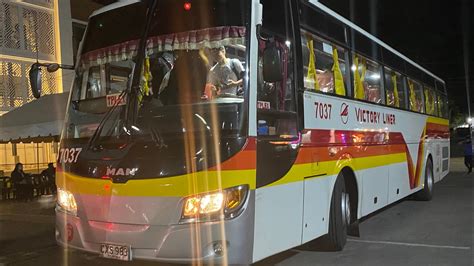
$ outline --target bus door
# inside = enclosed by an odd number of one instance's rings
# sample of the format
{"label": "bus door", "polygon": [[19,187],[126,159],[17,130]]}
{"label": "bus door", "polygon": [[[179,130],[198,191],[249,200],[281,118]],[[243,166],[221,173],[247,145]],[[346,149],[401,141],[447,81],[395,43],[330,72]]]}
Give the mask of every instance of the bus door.
{"label": "bus door", "polygon": [[264,257],[300,244],[303,206],[303,182],[296,182],[290,170],[294,165],[299,149],[300,141],[297,123],[295,92],[296,85],[293,25],[290,19],[293,1],[276,0],[261,0],[263,7],[263,24],[259,34],[258,70],[257,89],[257,157],[256,182],[257,186],[256,195],[254,261]]}

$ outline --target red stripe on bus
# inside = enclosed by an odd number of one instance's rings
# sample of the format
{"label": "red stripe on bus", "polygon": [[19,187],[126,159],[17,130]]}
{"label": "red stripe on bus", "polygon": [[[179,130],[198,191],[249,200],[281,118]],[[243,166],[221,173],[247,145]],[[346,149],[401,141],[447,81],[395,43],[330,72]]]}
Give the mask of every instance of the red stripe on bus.
{"label": "red stripe on bus", "polygon": [[426,128],[426,133],[427,137],[432,138],[449,138],[450,136],[449,127],[446,125],[437,124],[433,123],[427,123]]}
{"label": "red stripe on bus", "polygon": [[243,149],[234,156],[218,165],[214,167],[209,168],[209,171],[226,170],[247,170],[256,169],[256,137],[249,137],[246,144],[244,145]]}

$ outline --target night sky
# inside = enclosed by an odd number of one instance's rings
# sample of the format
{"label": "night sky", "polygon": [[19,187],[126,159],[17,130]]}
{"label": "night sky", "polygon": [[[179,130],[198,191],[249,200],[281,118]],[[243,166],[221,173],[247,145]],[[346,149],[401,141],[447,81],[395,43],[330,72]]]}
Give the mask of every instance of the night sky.
{"label": "night sky", "polygon": [[319,0],[324,4],[352,21],[435,74],[444,79],[447,83],[449,97],[462,112],[467,113],[465,58],[469,69],[471,102],[471,110],[474,110],[474,89],[474,39],[474,17],[474,1],[468,0],[346,0]]}

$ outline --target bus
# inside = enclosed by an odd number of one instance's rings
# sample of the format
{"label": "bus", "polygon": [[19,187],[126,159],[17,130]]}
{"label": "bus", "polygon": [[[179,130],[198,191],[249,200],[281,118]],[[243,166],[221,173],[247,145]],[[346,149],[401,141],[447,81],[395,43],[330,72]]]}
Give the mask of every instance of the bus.
{"label": "bus", "polygon": [[297,246],[315,247],[320,244],[332,250],[343,250],[348,234],[357,234],[358,220],[410,195],[420,200],[431,200],[435,184],[449,173],[449,130],[445,82],[441,79],[383,42],[315,0],[122,0],[99,9],[91,15],[80,49],[59,149],[57,173],[56,241],[63,247],[95,253],[102,257],[129,261],[137,259],[191,263],[249,264]]}

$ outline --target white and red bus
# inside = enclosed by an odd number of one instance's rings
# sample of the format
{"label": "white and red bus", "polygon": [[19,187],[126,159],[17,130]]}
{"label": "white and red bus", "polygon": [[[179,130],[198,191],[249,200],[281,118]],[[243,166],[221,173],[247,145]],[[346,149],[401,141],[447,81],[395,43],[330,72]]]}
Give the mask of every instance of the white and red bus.
{"label": "white and red bus", "polygon": [[449,171],[449,137],[445,82],[381,41],[316,1],[288,0],[152,0],[146,1],[122,0],[96,11],[91,17],[79,54],[61,142],[57,178],[58,196],[56,238],[61,246],[97,253],[104,257],[126,260],[137,259],[189,262],[252,263],[282,251],[319,239],[329,248],[339,250],[345,246],[347,233],[355,231],[360,218],[413,194],[420,200],[431,200],[435,186]]}

